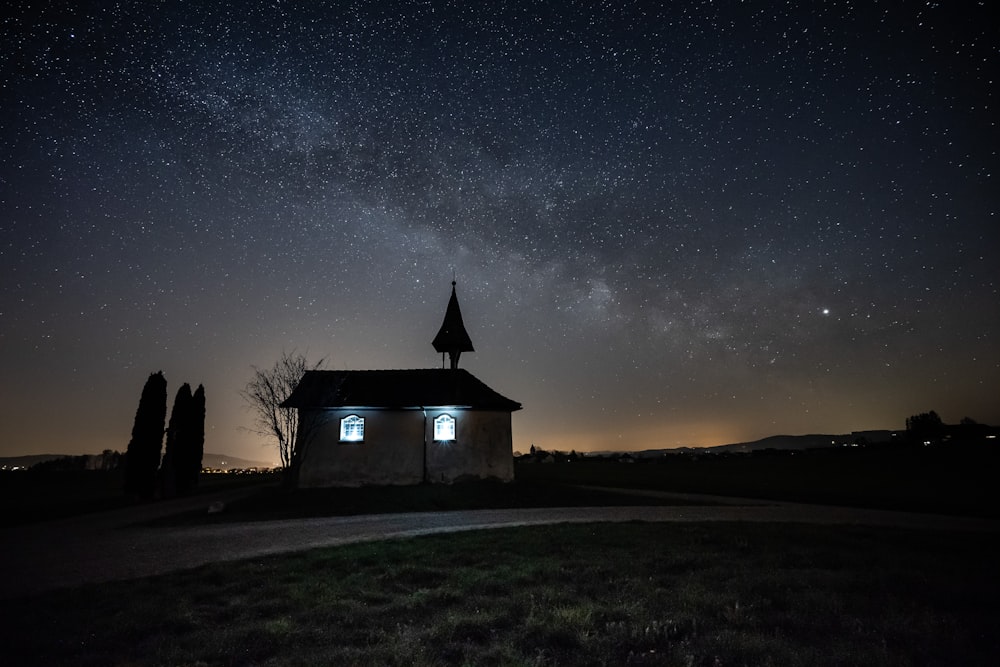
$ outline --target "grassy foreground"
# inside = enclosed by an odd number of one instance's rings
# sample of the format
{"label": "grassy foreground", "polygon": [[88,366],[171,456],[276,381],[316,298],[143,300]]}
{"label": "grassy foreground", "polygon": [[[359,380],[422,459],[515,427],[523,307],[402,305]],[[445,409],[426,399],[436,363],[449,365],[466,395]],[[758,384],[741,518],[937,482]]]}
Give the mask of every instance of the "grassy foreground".
{"label": "grassy foreground", "polygon": [[142,665],[428,665],[477,664],[516,665],[994,665],[1000,658],[1000,579],[996,575],[1000,538],[995,534],[935,533],[867,528],[764,524],[655,524],[633,523],[516,528],[352,545],[231,564],[217,564],[167,576],[79,588],[10,602],[0,636],[5,664]]}

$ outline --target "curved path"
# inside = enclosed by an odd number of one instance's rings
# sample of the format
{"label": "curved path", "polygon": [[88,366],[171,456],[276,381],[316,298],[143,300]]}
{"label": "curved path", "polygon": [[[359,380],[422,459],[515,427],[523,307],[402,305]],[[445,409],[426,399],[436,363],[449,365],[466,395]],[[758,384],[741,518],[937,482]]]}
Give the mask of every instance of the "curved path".
{"label": "curved path", "polygon": [[172,527],[135,526],[136,522],[207,505],[218,498],[202,497],[32,525],[0,529],[0,567],[5,576],[0,588],[0,598],[12,598],[77,584],[135,578],[198,566],[206,563],[242,559],[361,541],[490,528],[570,522],[643,521],[666,522],[749,521],[874,525],[943,530],[1000,531],[1000,521],[994,520],[705,496],[644,492],[639,495],[667,495],[690,501],[721,503],[716,505],[640,506],[577,508],[541,508],[405,513]]}

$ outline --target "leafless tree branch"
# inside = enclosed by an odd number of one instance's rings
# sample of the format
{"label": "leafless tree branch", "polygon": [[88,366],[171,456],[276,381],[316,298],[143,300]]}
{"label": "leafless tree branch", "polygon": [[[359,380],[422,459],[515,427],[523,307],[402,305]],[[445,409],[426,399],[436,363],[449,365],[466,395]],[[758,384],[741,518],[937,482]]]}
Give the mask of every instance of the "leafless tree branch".
{"label": "leafless tree branch", "polygon": [[268,438],[273,438],[278,449],[282,467],[288,469],[292,463],[298,445],[299,429],[297,409],[281,407],[281,403],[288,398],[306,371],[319,369],[324,363],[323,359],[310,366],[305,355],[294,351],[289,352],[283,351],[281,356],[271,368],[262,369],[253,365],[253,376],[244,389],[240,392],[255,417],[254,425],[248,430]]}

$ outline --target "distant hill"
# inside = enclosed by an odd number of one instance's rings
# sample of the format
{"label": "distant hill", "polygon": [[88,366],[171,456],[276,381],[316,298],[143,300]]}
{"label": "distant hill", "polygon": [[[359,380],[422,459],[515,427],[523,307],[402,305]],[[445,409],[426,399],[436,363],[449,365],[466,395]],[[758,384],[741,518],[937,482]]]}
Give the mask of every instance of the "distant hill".
{"label": "distant hill", "polygon": [[[225,470],[255,468],[266,469],[277,467],[271,462],[249,460],[222,454],[204,453],[202,461],[203,467]],[[73,456],[64,454],[41,454],[37,455],[30,455],[10,457],[0,457],[0,470],[18,468],[27,468],[43,462]]]}
{"label": "distant hill", "polygon": [[777,435],[750,442],[737,443],[707,448],[708,451],[719,452],[751,452],[765,449],[784,450],[799,450],[849,445],[863,439],[869,443],[887,442],[892,439],[893,431],[865,431],[846,434]]}
{"label": "distant hill", "polygon": [[[842,434],[775,435],[754,441],[728,444],[709,447],[687,447],[643,450],[630,453],[637,458],[655,458],[670,454],[691,453],[722,453],[726,452],[743,453],[770,449],[786,451],[812,449],[826,447],[850,445],[862,439],[871,444],[890,441],[897,432],[888,430],[870,430]],[[601,452],[588,452],[586,456],[598,456],[617,455],[625,452],[605,451]]]}

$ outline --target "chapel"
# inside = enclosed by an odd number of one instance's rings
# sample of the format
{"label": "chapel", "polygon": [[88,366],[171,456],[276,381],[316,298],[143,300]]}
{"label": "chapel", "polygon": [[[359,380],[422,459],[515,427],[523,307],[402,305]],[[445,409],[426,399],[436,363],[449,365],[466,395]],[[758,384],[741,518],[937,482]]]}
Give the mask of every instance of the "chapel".
{"label": "chapel", "polygon": [[520,404],[500,394],[458,365],[461,353],[475,351],[464,323],[453,280],[451,294],[440,329],[431,344],[442,357],[442,367],[400,370],[308,370],[282,406],[299,410],[299,450],[296,462],[296,484],[304,489],[309,487],[451,483],[477,479],[513,480],[512,413],[522,408]]}

